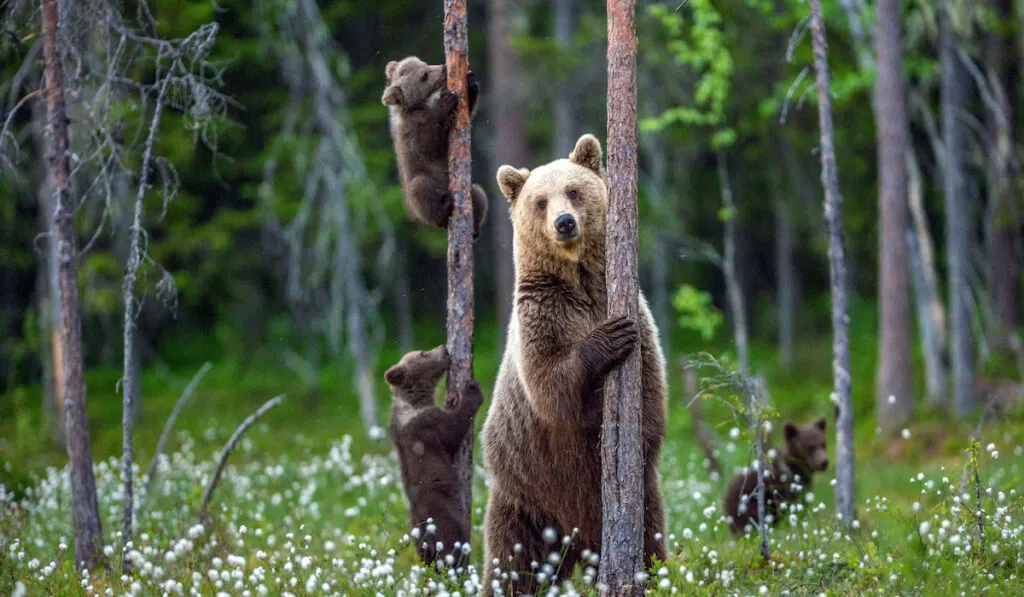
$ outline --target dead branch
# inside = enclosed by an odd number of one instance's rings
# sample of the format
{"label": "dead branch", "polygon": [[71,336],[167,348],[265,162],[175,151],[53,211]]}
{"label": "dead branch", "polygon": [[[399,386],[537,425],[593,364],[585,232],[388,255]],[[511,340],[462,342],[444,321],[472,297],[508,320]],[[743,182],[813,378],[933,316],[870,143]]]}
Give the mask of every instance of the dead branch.
{"label": "dead branch", "polygon": [[204,493],[202,500],[196,514],[197,518],[203,518],[214,491],[218,483],[229,456],[247,429],[271,408],[275,406],[285,398],[286,394],[281,394],[264,403],[258,410],[244,420],[229,439],[221,452],[217,465]]}
{"label": "dead branch", "polygon": [[191,397],[201,380],[212,367],[212,363],[207,361],[196,373],[179,398],[171,412],[160,436],[151,461],[143,480],[143,485],[146,489],[147,496],[153,483],[154,476],[159,458],[162,453],[174,424],[180,412]]}
{"label": "dead branch", "polygon": [[712,433],[703,416],[702,401],[699,395],[699,386],[695,369],[684,356],[681,360],[681,364],[687,399],[687,405],[694,428],[695,439],[701,447],[713,475],[721,476],[722,468],[715,449],[712,437]]}

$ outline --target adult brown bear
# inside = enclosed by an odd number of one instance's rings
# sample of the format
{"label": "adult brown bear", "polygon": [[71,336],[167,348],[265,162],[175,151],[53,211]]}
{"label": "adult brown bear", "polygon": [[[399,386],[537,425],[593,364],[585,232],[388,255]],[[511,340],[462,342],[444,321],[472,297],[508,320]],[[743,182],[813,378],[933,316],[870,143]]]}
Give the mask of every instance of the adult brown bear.
{"label": "adult brown bear", "polygon": [[[581,136],[571,156],[531,170],[501,166],[497,182],[510,204],[513,227],[516,288],[506,347],[482,436],[483,448],[492,479],[485,523],[485,594],[515,595],[533,591],[539,581],[552,582],[552,571],[563,579],[570,576],[583,551],[600,552],[602,514],[600,441],[605,376],[637,347],[642,359],[643,422],[645,477],[645,559],[665,558],[664,517],[658,467],[666,420],[665,362],[658,341],[658,332],[642,294],[639,321],[607,317],[605,266],[605,226],[608,203],[601,147],[595,136]],[[550,539],[576,533],[569,546],[553,545]],[[543,567],[552,552],[565,552],[556,566]]]}

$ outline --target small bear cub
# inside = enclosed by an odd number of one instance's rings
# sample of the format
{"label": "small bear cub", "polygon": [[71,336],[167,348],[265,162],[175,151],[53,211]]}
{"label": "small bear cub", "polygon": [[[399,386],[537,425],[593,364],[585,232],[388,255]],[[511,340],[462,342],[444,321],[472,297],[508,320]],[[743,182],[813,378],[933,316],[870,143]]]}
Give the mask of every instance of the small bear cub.
{"label": "small bear cub", "polygon": [[435,388],[448,369],[450,358],[444,345],[431,350],[410,352],[384,374],[394,396],[389,429],[390,438],[397,450],[403,486],[409,501],[412,530],[411,534],[417,542],[417,551],[423,562],[429,565],[453,551],[457,542],[464,545],[470,541],[470,530],[466,523],[468,517],[463,506],[454,460],[457,451],[464,438],[472,431],[474,417],[483,402],[482,390],[476,381],[469,382],[463,393],[463,400],[455,410],[447,411],[438,407],[434,400]]}
{"label": "small bear cub", "polygon": [[[446,67],[442,65],[428,65],[413,55],[400,61],[392,61],[387,64],[385,72],[387,84],[381,102],[389,108],[391,133],[397,158],[399,175],[404,194],[406,209],[410,216],[425,224],[446,229],[454,207],[454,200],[449,191],[448,162],[449,139],[460,97],[446,88]],[[474,184],[471,191],[474,225],[474,238],[478,235],[488,207],[487,197],[480,185]],[[471,71],[467,76],[468,101],[471,119],[474,115],[480,86]]]}
{"label": "small bear cub", "polygon": [[[781,503],[794,503],[810,486],[814,472],[822,472],[828,469],[828,456],[826,444],[826,419],[822,417],[807,425],[797,425],[792,422],[786,422],[783,429],[785,446],[772,460],[770,470],[765,478],[765,490],[766,514],[771,522],[778,522]],[[730,521],[731,529],[735,535],[743,532],[749,525],[753,527],[758,522],[757,501],[757,472],[751,467],[746,472],[735,477],[729,485],[725,498],[725,513]]]}

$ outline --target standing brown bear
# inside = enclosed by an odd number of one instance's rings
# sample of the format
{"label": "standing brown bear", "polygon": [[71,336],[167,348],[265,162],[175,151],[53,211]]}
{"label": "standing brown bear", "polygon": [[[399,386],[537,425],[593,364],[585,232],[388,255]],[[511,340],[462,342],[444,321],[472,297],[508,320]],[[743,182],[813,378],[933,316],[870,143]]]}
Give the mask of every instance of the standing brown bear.
{"label": "standing brown bear", "polygon": [[[552,582],[552,571],[563,579],[571,575],[584,550],[600,553],[602,515],[600,446],[603,388],[607,374],[637,348],[642,359],[643,449],[645,472],[645,558],[665,560],[664,515],[658,468],[666,420],[665,364],[653,318],[641,293],[639,321],[608,317],[605,272],[605,227],[608,202],[601,146],[593,135],[582,136],[569,158],[555,161],[531,171],[502,165],[497,175],[500,188],[509,201],[513,225],[516,288],[506,347],[489,412],[482,433],[482,445],[492,478],[485,524],[485,594],[493,594],[497,586],[505,596],[532,592],[540,580]],[[544,569],[550,553],[565,550],[561,543],[553,544],[553,538],[572,534],[577,533],[558,565]],[[493,560],[497,558],[502,576],[495,577]]]}
{"label": "standing brown bear", "polygon": [[471,431],[475,414],[484,400],[480,387],[474,380],[469,384],[457,409],[445,412],[435,404],[434,395],[437,384],[448,369],[450,358],[443,344],[431,350],[410,352],[384,374],[394,399],[389,428],[390,437],[398,453],[403,486],[409,501],[412,531],[420,558],[428,565],[453,552],[456,543],[468,544],[470,535],[454,462],[455,454],[463,440]]}
{"label": "standing brown bear", "polygon": [[[826,420],[822,417],[807,425],[798,425],[787,421],[783,428],[785,447],[772,459],[771,468],[765,478],[765,489],[766,515],[771,517],[772,522],[778,521],[781,503],[793,503],[811,484],[814,472],[826,471],[828,464],[828,454],[826,444]],[[756,490],[757,486],[757,472],[752,468],[734,478],[728,488],[724,502],[724,508],[734,535],[742,532],[750,525],[757,525],[758,519]]]}
{"label": "standing brown bear", "polygon": [[[453,198],[449,191],[448,161],[449,139],[459,101],[458,95],[446,89],[446,68],[442,65],[428,65],[416,57],[408,57],[400,61],[388,62],[385,72],[387,83],[381,102],[389,108],[390,124],[407,211],[414,218],[425,224],[446,229],[454,206]],[[488,207],[486,194],[479,185],[473,184],[471,194],[474,222],[474,236],[478,235]],[[467,81],[468,101],[471,118],[474,114],[480,87],[473,74],[469,72]]]}

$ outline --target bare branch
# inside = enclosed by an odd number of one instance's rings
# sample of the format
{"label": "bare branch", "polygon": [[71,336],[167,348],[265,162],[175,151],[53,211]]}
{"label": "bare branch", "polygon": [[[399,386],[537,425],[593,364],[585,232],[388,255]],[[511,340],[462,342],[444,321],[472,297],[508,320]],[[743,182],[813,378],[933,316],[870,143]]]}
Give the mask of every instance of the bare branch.
{"label": "bare branch", "polygon": [[193,394],[199,383],[205,375],[212,367],[212,363],[207,361],[196,373],[177,401],[171,412],[160,436],[149,466],[143,480],[143,484],[146,488],[146,495],[150,492],[159,458],[162,453],[174,424],[180,412]]}
{"label": "bare branch", "polygon": [[245,419],[232,435],[222,450],[216,467],[204,493],[201,503],[197,510],[197,518],[202,518],[205,514],[213,493],[220,479],[228,458],[246,430],[271,408],[275,406],[285,398],[286,394],[281,394],[264,403],[258,410]]}

